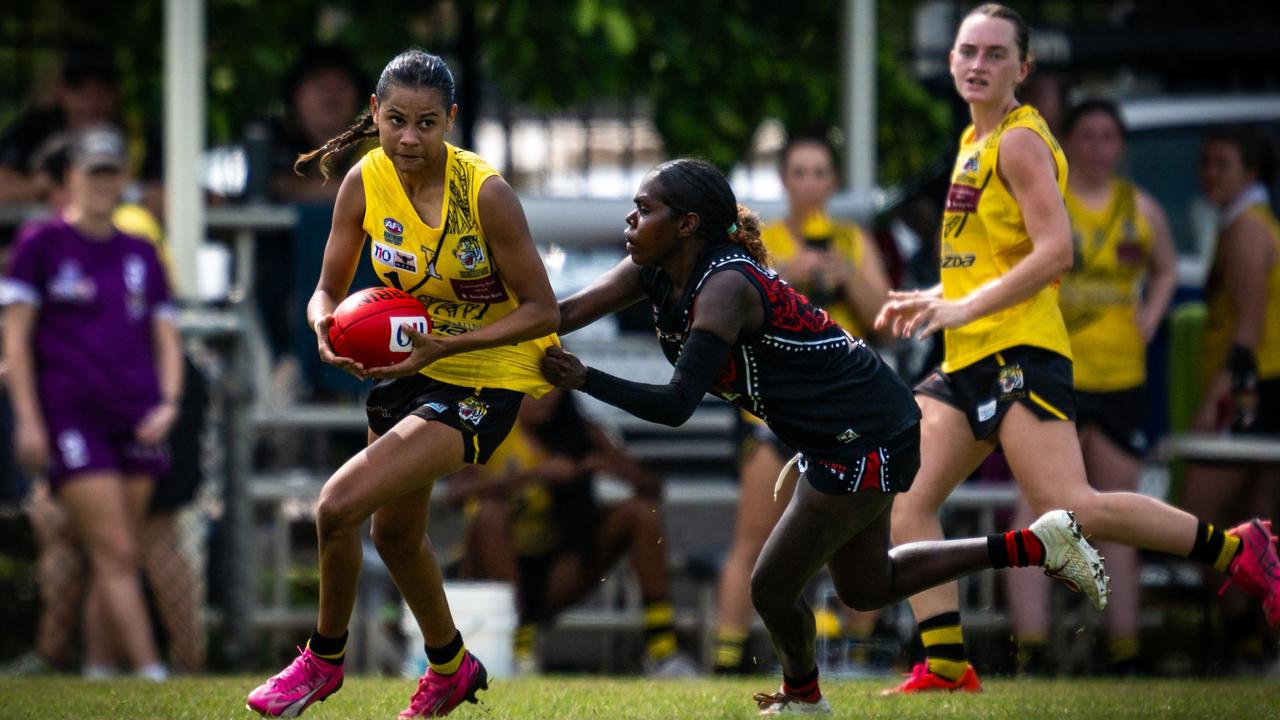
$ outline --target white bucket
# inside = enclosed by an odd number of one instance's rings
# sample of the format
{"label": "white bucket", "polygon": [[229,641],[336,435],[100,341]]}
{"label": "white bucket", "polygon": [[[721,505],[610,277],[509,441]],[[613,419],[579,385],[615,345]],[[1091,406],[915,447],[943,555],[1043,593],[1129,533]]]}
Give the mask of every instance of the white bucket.
{"label": "white bucket", "polygon": [[[445,583],[444,588],[453,619],[462,636],[467,649],[483,662],[490,677],[509,677],[514,673],[513,648],[517,619],[514,588],[509,583],[459,581]],[[427,663],[422,632],[407,605],[402,607],[401,628],[406,637],[408,647],[402,673],[406,678],[416,678],[425,673]]]}

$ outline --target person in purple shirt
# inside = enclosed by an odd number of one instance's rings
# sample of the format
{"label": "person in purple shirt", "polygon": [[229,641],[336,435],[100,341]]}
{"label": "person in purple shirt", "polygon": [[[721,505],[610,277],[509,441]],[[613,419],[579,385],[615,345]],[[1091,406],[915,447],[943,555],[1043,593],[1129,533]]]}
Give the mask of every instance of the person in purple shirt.
{"label": "person in purple shirt", "polygon": [[70,200],[62,216],[26,228],[15,243],[8,276],[0,284],[0,300],[4,305],[4,344],[9,365],[8,381],[16,422],[15,451],[22,466],[34,475],[46,474],[51,489],[66,508],[91,560],[89,602],[104,613],[138,675],[162,680],[166,671],[160,663],[139,580],[139,531],[153,488],[153,479],[167,467],[166,436],[175,419],[183,380],[180,342],[162,267],[152,244],[116,230],[111,218],[124,190],[126,157],[123,138],[113,130],[96,127],[79,132],[72,141],[67,181]]}

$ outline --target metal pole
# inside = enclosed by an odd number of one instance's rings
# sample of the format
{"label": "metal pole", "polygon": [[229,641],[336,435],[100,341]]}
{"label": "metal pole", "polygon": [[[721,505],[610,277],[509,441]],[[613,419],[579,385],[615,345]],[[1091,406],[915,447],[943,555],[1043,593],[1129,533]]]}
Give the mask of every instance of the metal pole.
{"label": "metal pole", "polygon": [[165,229],[174,275],[176,295],[185,300],[195,300],[197,283],[196,254],[204,233],[204,211],[199,173],[205,134],[205,88],[204,57],[205,35],[205,0],[165,0],[164,167]]}
{"label": "metal pole", "polygon": [[845,128],[844,164],[847,171],[849,189],[858,193],[871,191],[876,185],[876,81],[877,73],[876,50],[876,0],[846,0],[843,9],[843,116]]}

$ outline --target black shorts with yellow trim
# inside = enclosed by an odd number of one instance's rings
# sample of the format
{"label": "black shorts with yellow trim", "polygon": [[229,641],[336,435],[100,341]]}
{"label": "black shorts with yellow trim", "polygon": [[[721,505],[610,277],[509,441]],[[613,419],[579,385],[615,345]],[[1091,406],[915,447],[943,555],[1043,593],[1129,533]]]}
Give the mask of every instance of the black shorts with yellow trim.
{"label": "black shorts with yellow trim", "polygon": [[1041,419],[1075,421],[1076,407],[1071,360],[1055,352],[1032,346],[1015,346],[997,352],[953,373],[945,373],[937,369],[916,386],[915,392],[942,401],[964,412],[975,438],[981,440],[994,434],[1008,409],[1015,403],[1021,403]]}
{"label": "black shorts with yellow trim", "polygon": [[1076,423],[1079,428],[1094,426],[1125,453],[1139,459],[1144,458],[1150,446],[1145,428],[1146,391],[1144,385],[1122,390],[1103,392],[1076,391],[1077,413]]}
{"label": "black shorts with yellow trim", "polygon": [[445,383],[419,374],[413,376],[380,380],[373,387],[366,402],[366,412],[370,429],[377,435],[383,435],[409,415],[440,422],[459,431],[464,440],[464,462],[483,465],[508,435],[515,423],[524,393],[500,388],[466,388]]}

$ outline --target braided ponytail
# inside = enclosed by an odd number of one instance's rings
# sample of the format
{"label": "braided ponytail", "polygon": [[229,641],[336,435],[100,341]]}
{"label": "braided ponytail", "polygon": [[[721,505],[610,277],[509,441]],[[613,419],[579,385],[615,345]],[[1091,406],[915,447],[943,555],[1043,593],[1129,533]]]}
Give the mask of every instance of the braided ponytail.
{"label": "braided ponytail", "polygon": [[761,220],[757,214],[744,205],[737,204],[737,216],[733,232],[728,233],[728,242],[741,246],[756,263],[766,267],[770,265],[770,256],[761,236]]}
{"label": "braided ponytail", "polygon": [[303,175],[303,166],[319,157],[321,173],[326,182],[330,179],[333,157],[349,146],[369,137],[377,137],[377,130],[374,124],[372,114],[366,110],[348,129],[328,141],[318,149],[299,155],[293,166],[296,174]]}

